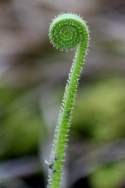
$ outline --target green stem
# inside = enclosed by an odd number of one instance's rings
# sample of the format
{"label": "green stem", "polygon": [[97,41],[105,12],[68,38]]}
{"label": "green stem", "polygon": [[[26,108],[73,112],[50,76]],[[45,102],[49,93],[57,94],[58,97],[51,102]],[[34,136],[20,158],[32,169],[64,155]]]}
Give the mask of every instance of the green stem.
{"label": "green stem", "polygon": [[77,49],[76,51],[74,60],[70,71],[69,76],[65,89],[63,100],[59,114],[58,122],[56,127],[52,150],[51,155],[51,160],[53,164],[53,170],[49,172],[49,180],[48,187],[51,188],[59,188],[61,184],[63,170],[64,166],[65,154],[67,143],[68,143],[70,126],[71,124],[71,116],[74,104],[77,91],[78,85],[79,80],[81,71],[85,62],[86,53],[88,48],[89,39],[89,35],[87,31],[86,30],[82,33],[81,42],[77,45]]}

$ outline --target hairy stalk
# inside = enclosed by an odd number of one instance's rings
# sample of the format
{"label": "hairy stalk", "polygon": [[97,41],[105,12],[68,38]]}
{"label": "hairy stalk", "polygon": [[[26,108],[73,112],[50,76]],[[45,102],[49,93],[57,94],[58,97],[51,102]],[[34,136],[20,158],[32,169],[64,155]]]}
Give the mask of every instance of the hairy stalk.
{"label": "hairy stalk", "polygon": [[48,186],[48,188],[59,188],[61,185],[64,163],[66,146],[69,138],[69,133],[71,122],[71,116],[73,108],[75,102],[75,98],[77,91],[80,74],[84,64],[87,51],[89,42],[89,33],[88,28],[85,21],[80,17],[78,15],[66,13],[58,16],[53,20],[50,26],[49,32],[49,36],[50,40],[54,47],[55,47],[60,50],[64,50],[76,47],[76,51],[74,60],[71,68],[66,86],[62,104],[59,112],[59,116],[57,124],[55,131],[54,139],[52,147],[50,162],[51,166],[51,169],[49,169]]}

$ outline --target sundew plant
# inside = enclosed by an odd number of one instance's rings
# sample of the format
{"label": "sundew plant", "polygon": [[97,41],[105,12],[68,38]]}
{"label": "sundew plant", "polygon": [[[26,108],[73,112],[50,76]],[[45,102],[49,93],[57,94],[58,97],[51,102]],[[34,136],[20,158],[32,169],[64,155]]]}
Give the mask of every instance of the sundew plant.
{"label": "sundew plant", "polygon": [[72,113],[75,101],[80,75],[85,63],[85,58],[86,56],[89,43],[89,32],[88,27],[85,21],[79,16],[75,14],[66,13],[64,14],[58,15],[52,22],[50,25],[49,32],[49,38],[52,44],[57,50],[66,51],[69,49],[73,49],[76,48],[75,56],[71,68],[66,85],[64,95],[60,109],[57,124],[53,141],[52,148],[49,165],[48,178],[48,188],[60,188],[63,174],[63,172],[65,156],[66,149],[69,137],[69,133],[71,124]]}

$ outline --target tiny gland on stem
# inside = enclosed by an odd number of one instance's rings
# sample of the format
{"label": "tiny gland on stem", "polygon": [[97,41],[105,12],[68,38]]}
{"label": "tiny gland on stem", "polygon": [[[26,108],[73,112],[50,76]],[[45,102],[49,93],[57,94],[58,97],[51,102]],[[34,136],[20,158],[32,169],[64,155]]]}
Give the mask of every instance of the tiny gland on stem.
{"label": "tiny gland on stem", "polygon": [[49,29],[49,38],[53,46],[57,49],[61,50],[65,50],[69,49],[76,48],[76,51],[72,66],[69,75],[65,89],[62,105],[61,105],[59,113],[57,125],[55,131],[55,132],[50,159],[52,166],[52,170],[50,171],[49,169],[48,182],[48,188],[60,188],[62,179],[64,164],[66,147],[68,142],[69,137],[69,133],[71,122],[71,116],[75,101],[75,98],[77,91],[80,74],[85,63],[85,58],[86,56],[89,43],[89,32],[88,27],[85,21],[79,16],[75,14],[67,13],[59,15],[52,21],[52,22]]}

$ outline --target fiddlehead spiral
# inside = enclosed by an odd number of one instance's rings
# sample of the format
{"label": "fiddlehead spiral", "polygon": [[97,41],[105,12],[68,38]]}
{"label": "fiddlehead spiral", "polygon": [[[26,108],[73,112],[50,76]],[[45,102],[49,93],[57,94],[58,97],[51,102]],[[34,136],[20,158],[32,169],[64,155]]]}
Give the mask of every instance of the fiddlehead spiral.
{"label": "fiddlehead spiral", "polygon": [[87,37],[88,33],[88,29],[86,23],[82,18],[75,14],[64,14],[60,15],[54,19],[50,26],[49,32],[49,36],[50,40],[54,47],[55,47],[58,49],[68,49],[76,47],[80,42],[83,38]]}
{"label": "fiddlehead spiral", "polygon": [[85,58],[88,47],[89,41],[89,33],[88,28],[85,21],[82,18],[75,14],[70,14],[66,13],[68,14],[63,14],[56,17],[51,24],[49,30],[49,36],[50,40],[54,47],[55,47],[60,50],[64,50],[76,47],[76,52],[74,60],[70,71],[68,80],[66,86],[62,104],[60,109],[59,116],[55,132],[50,161],[53,165],[52,164],[52,169],[49,173],[48,188],[59,188],[61,184],[62,174],[64,163],[66,146],[68,141],[70,126],[71,119],[71,115],[75,101],[75,97],[77,92],[78,83],[80,76],[81,71],[85,61]]}

